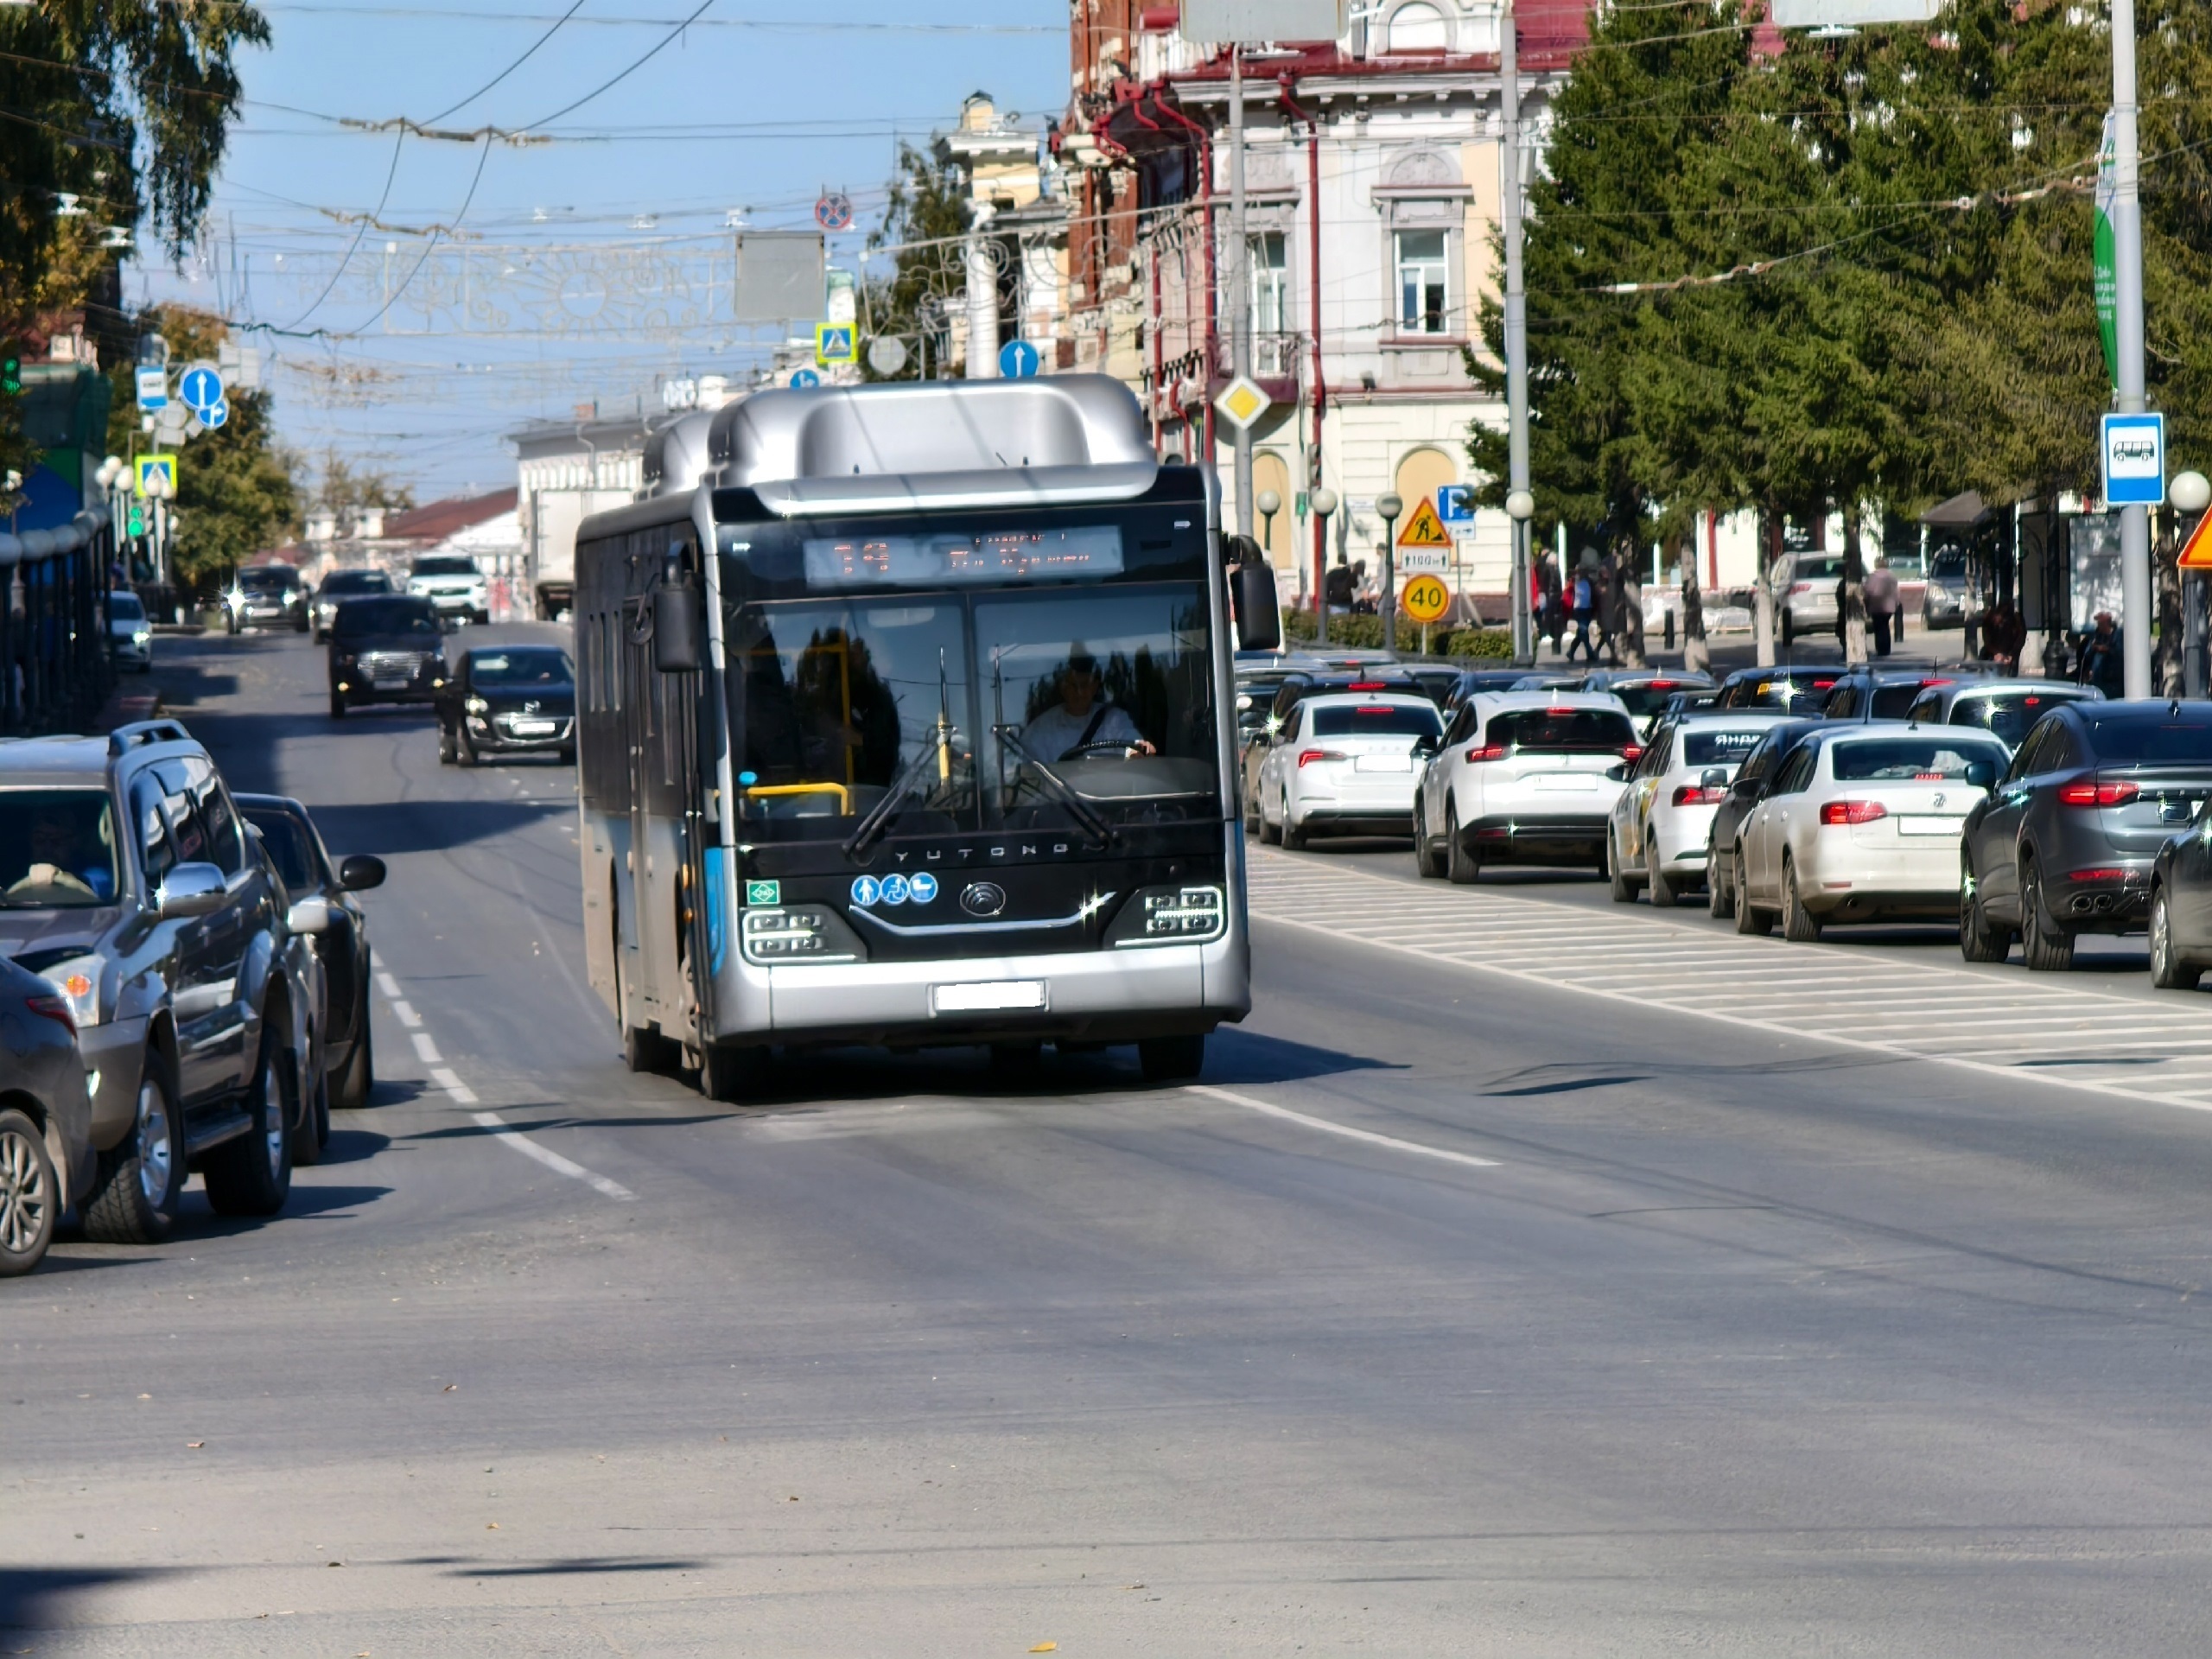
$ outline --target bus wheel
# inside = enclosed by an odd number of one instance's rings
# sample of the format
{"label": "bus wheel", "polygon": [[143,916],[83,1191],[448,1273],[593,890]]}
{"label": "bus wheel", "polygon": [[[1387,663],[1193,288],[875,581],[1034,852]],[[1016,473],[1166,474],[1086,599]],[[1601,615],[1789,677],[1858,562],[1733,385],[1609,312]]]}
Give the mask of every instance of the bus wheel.
{"label": "bus wheel", "polygon": [[704,1049],[698,1073],[698,1086],[703,1096],[719,1102],[741,1101],[756,1093],[768,1058],[766,1048],[715,1046]]}
{"label": "bus wheel", "polygon": [[1200,1034],[1140,1039],[1138,1046],[1141,1068],[1146,1082],[1154,1084],[1185,1082],[1197,1077],[1203,1069],[1206,1036]]}

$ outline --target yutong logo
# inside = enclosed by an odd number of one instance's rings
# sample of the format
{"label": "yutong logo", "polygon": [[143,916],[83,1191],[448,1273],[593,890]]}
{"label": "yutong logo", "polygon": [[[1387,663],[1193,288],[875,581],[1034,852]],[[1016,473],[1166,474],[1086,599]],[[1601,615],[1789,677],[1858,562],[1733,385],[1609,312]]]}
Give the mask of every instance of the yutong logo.
{"label": "yutong logo", "polygon": [[913,861],[933,865],[951,860],[967,865],[978,856],[995,862],[1068,856],[1072,846],[1067,842],[1024,842],[899,850],[892,854],[894,861],[903,866]]}
{"label": "yutong logo", "polygon": [[1003,888],[988,880],[969,883],[962,892],[959,902],[963,911],[978,917],[990,917],[1003,910],[1007,897]]}

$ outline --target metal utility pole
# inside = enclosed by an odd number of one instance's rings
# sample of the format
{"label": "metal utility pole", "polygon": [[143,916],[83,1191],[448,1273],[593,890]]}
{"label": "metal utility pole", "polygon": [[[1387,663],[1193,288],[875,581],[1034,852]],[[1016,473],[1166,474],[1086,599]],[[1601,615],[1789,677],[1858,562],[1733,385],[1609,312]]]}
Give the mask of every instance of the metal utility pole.
{"label": "metal utility pole", "polygon": [[[1232,378],[1245,378],[1250,372],[1249,294],[1247,273],[1245,147],[1241,46],[1231,45],[1229,122],[1231,197],[1229,255],[1224,273],[1229,291]],[[1232,423],[1236,533],[1248,537],[1252,534],[1253,453],[1250,424]]]}
{"label": "metal utility pole", "polygon": [[[2141,413],[2146,410],[2136,57],[2135,0],[2112,0],[2114,168],[2113,232],[2117,412]],[[2152,695],[2152,582],[2148,508],[2139,505],[2122,507],[2120,518],[2124,695],[2132,699]]]}
{"label": "metal utility pole", "polygon": [[[1517,24],[1510,0],[1506,0],[1501,17],[1502,143],[1501,215],[1505,260],[1503,321],[1509,427],[1509,493],[1526,498],[1530,491],[1527,406],[1528,396],[1522,260],[1520,138],[1520,91],[1517,67]],[[1516,664],[1533,662],[1534,645],[1529,603],[1529,531],[1528,516],[1510,514],[1512,649]]]}

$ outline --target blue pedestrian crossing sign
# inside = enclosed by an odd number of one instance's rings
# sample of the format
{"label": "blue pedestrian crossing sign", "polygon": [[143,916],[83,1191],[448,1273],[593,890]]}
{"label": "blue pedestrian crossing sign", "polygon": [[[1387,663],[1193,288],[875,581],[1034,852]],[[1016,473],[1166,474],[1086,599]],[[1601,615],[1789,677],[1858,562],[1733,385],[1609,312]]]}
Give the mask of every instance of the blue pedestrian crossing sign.
{"label": "blue pedestrian crossing sign", "polygon": [[1039,373],[1041,363],[1040,354],[1035,346],[1022,339],[1006,342],[1000,351],[998,361],[1001,377],[1010,378],[1033,378]]}
{"label": "blue pedestrian crossing sign", "polygon": [[203,364],[195,364],[186,370],[178,381],[178,399],[206,424],[208,411],[224,404],[226,390],[220,373],[215,367]]}
{"label": "blue pedestrian crossing sign", "polygon": [[848,323],[820,323],[816,326],[815,359],[817,365],[826,366],[855,363],[857,359],[857,331],[854,324]]}
{"label": "blue pedestrian crossing sign", "polygon": [[150,480],[157,477],[162,480],[165,493],[174,493],[176,479],[176,456],[173,454],[141,454],[135,458],[136,493],[143,498],[155,493],[147,487]]}
{"label": "blue pedestrian crossing sign", "polygon": [[1465,484],[1451,484],[1439,486],[1436,494],[1437,516],[1446,524],[1474,522],[1476,512],[1473,486]]}
{"label": "blue pedestrian crossing sign", "polygon": [[819,386],[821,378],[813,369],[801,368],[790,376],[789,385],[795,389],[806,389]]}

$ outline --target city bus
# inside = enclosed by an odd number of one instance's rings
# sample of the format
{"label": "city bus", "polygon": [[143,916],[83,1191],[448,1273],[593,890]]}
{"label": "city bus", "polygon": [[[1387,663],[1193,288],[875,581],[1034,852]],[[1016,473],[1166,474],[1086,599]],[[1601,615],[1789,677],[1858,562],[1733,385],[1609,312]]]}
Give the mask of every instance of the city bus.
{"label": "city bus", "polygon": [[1071,375],[1018,380],[776,389],[665,427],[652,441],[638,500],[588,518],[578,532],[575,612],[582,891],[589,978],[614,1014],[632,1068],[693,1070],[713,1098],[742,1096],[771,1046],[988,1045],[995,1062],[1022,1065],[1048,1040],[1065,1048],[1133,1043],[1147,1080],[1197,1076],[1209,1032],[1249,1010],[1249,943],[1230,687],[1234,645],[1273,646],[1280,632],[1273,578],[1251,546],[1222,536],[1211,471],[1158,462],[1133,395],[1106,377]]}

